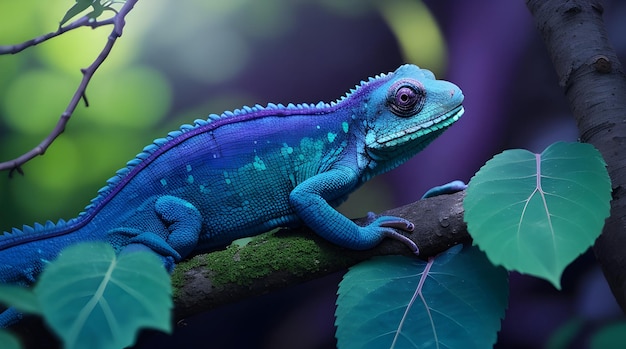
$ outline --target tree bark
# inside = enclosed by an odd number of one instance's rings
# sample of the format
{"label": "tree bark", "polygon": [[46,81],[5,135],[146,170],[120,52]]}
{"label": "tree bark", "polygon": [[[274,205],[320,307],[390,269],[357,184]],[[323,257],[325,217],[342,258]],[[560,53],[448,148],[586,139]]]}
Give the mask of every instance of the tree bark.
{"label": "tree bark", "polygon": [[578,126],[581,141],[593,144],[602,154],[607,164],[613,190],[610,216],[607,220],[603,232],[594,245],[594,251],[612,291],[622,310],[626,312],[626,232],[624,228],[626,221],[626,200],[625,196],[626,172],[625,150],[626,140],[626,81],[623,69],[614,50],[609,43],[607,33],[602,19],[603,7],[599,0],[528,0],[527,5],[535,20],[536,25],[543,37],[559,79],[559,85],[563,88],[569,104]]}

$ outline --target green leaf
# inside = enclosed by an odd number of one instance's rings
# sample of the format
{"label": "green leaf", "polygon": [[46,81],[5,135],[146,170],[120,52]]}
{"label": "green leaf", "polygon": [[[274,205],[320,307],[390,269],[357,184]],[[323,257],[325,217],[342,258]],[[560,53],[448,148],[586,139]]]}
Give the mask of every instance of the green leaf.
{"label": "green leaf", "polygon": [[475,242],[487,255],[494,264],[513,270],[543,278],[551,282],[556,288],[560,288],[560,278],[564,268],[591,245],[600,234],[606,218],[609,214],[609,205],[611,198],[611,185],[604,161],[598,151],[590,144],[558,142],[552,145],[539,155],[523,150],[509,150],[497,155],[486,163],[471,180],[464,200],[465,216],[469,232]]}
{"label": "green leaf", "polygon": [[3,349],[21,349],[22,347],[20,343],[16,337],[12,334],[7,331],[3,330],[0,330],[0,347]]}
{"label": "green leaf", "polygon": [[59,26],[61,26],[74,17],[80,13],[85,10],[95,2],[99,3],[99,0],[76,0],[76,4],[71,7],[66,13],[60,23]]}
{"label": "green leaf", "polygon": [[168,275],[160,260],[150,252],[133,252],[116,256],[111,246],[105,243],[86,243],[72,246],[62,251],[59,257],[44,270],[35,288],[35,292],[40,300],[43,314],[47,323],[62,339],[66,348],[84,348],[97,349],[126,347],[134,343],[138,330],[144,327],[155,328],[166,332],[170,332],[171,287]]}
{"label": "green leaf", "polygon": [[419,259],[401,256],[377,257],[352,267],[339,285],[336,314],[338,349],[363,348],[422,348],[486,348],[494,345],[507,304],[508,294],[507,272],[502,268],[494,267],[477,248],[456,246],[427,263]]}
{"label": "green leaf", "polygon": [[7,284],[0,284],[0,303],[1,303],[7,306],[13,307],[24,313],[39,314],[41,313],[41,308],[37,299],[32,289],[20,286]]}
{"label": "green leaf", "polygon": [[106,8],[99,1],[94,1],[92,4],[93,9],[94,10],[87,14],[87,16],[90,18],[95,19],[101,15],[104,11]]}
{"label": "green leaf", "polygon": [[566,323],[558,327],[556,331],[552,333],[545,346],[546,349],[565,349],[570,348],[576,337],[581,331],[585,323],[583,319],[578,317],[574,317],[566,322]]}
{"label": "green leaf", "polygon": [[596,333],[592,336],[590,346],[591,349],[620,349],[624,348],[624,343],[626,343],[626,322],[622,321],[617,323],[606,326],[602,328]]}

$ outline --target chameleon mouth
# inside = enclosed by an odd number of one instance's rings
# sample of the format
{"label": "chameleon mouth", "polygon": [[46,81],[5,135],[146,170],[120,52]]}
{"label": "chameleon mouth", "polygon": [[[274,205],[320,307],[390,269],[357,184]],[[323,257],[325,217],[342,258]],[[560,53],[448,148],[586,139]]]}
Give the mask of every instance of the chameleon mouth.
{"label": "chameleon mouth", "polygon": [[458,120],[464,114],[464,109],[462,105],[460,105],[444,114],[430,119],[390,135],[388,135],[377,140],[377,143],[386,147],[391,147],[399,143],[403,143],[409,140],[420,139],[430,139],[429,134],[435,137],[448,127]]}

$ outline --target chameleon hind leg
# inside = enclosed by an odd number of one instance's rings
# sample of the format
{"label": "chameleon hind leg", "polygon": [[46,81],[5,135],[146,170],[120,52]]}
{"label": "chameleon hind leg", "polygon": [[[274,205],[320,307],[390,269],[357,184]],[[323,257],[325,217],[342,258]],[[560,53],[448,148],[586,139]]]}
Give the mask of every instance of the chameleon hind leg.
{"label": "chameleon hind leg", "polygon": [[119,252],[126,253],[139,250],[150,250],[158,254],[162,258],[166,268],[171,271],[175,264],[190,254],[196,246],[201,232],[202,224],[201,214],[195,206],[186,200],[174,196],[166,195],[149,201],[139,209],[135,215],[128,221],[126,226],[113,229],[108,232],[109,241]]}
{"label": "chameleon hind leg", "polygon": [[[108,240],[118,253],[129,253],[133,251],[145,250],[152,251],[161,257],[167,270],[171,272],[175,264],[191,253],[197,244],[202,225],[202,218],[196,207],[187,201],[173,196],[163,196],[147,202],[128,219],[125,226],[110,230],[107,234]],[[0,313],[0,328],[4,328],[15,324],[22,318],[22,314],[14,308],[10,307]]]}

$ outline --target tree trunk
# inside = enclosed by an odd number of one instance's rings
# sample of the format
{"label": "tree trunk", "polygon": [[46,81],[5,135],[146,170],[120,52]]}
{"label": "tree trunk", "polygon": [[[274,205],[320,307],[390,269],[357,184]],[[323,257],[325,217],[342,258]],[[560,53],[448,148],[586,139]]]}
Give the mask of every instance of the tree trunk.
{"label": "tree trunk", "polygon": [[578,126],[581,141],[593,144],[602,154],[607,164],[613,190],[610,216],[607,220],[603,232],[594,245],[594,251],[612,291],[622,310],[626,312],[626,232],[624,228],[626,221],[626,200],[625,196],[626,170],[625,152],[626,138],[626,81],[623,70],[614,50],[609,43],[602,17],[603,7],[599,0],[528,0],[527,5],[544,40],[556,71]]}

